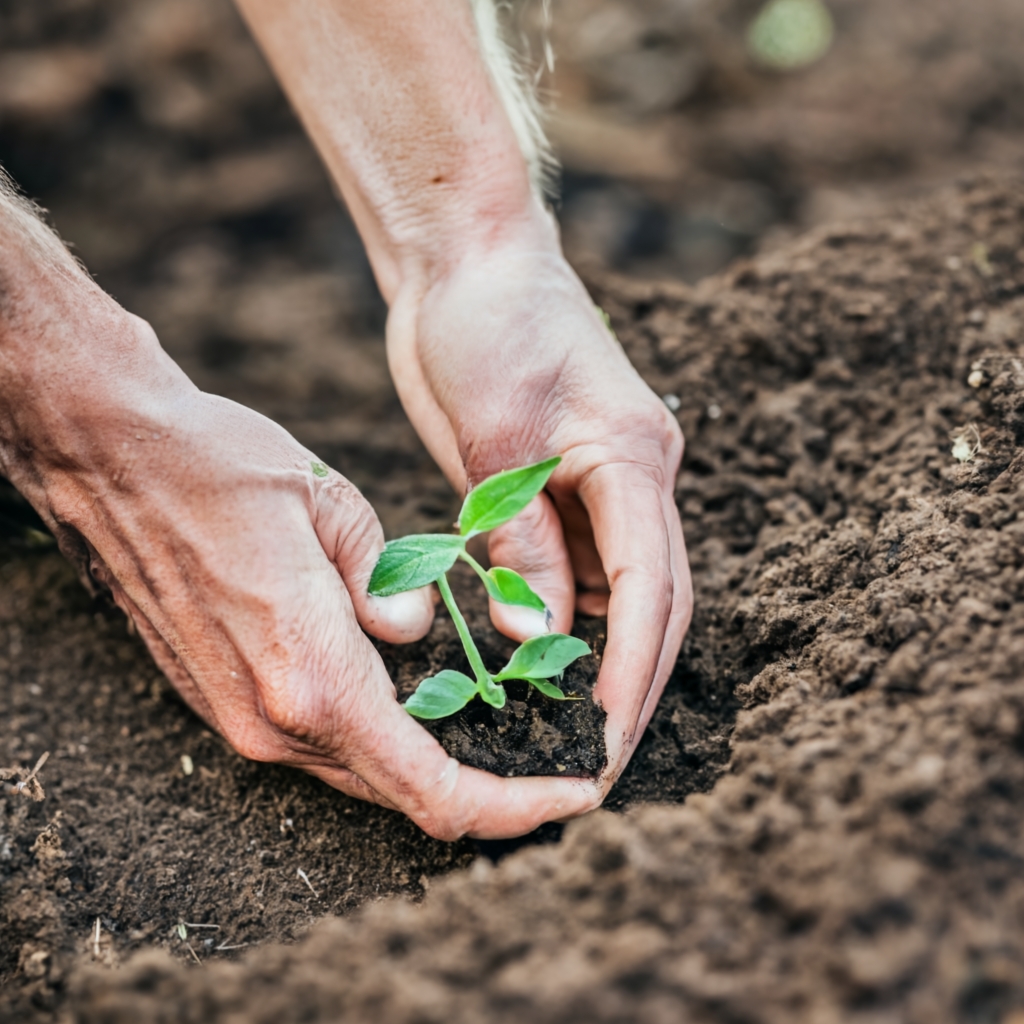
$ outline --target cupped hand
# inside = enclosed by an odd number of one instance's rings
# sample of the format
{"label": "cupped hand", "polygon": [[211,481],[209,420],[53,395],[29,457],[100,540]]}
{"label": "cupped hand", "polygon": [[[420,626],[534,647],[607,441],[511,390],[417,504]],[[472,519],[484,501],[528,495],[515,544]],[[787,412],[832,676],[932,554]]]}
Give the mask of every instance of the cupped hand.
{"label": "cupped hand", "polygon": [[538,824],[594,805],[594,784],[540,779],[507,780],[458,765],[401,707],[381,659],[362,630],[392,643],[418,639],[429,629],[434,607],[426,590],[378,600],[367,595],[367,582],[384,542],[380,525],[363,496],[281,428],[249,409],[197,391],[164,355],[147,325],[130,317],[106,334],[106,350],[120,353],[119,377],[99,368],[71,397],[54,374],[36,442],[6,449],[2,464],[53,527],[64,550],[111,590],[117,603],[132,619],[157,662],[189,704],[245,757],[301,767],[346,793],[401,810],[434,837],[521,835]]}
{"label": "cupped hand", "polygon": [[498,629],[519,640],[547,629],[569,632],[575,609],[591,615],[608,614],[608,637],[595,694],[607,712],[608,767],[600,782],[605,793],[625,765],[650,718],[671,671],[690,620],[692,589],[681,524],[672,493],[684,443],[676,420],[639,377],[548,231],[530,242],[504,245],[459,261],[428,283],[402,290],[393,302],[388,327],[389,362],[402,402],[426,445],[456,488],[463,491],[495,472],[559,454],[563,459],[544,492],[519,517],[489,536],[491,562],[519,570],[550,608],[547,624],[533,613],[491,602],[491,616]]}

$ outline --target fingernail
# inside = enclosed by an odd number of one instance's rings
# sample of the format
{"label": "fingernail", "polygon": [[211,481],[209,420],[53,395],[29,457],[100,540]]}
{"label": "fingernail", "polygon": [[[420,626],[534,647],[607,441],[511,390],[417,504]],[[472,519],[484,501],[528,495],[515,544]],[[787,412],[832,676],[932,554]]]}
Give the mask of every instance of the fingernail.
{"label": "fingernail", "polygon": [[502,606],[502,616],[507,628],[526,639],[546,634],[551,631],[552,615],[548,608],[541,612],[534,609],[516,606]]}

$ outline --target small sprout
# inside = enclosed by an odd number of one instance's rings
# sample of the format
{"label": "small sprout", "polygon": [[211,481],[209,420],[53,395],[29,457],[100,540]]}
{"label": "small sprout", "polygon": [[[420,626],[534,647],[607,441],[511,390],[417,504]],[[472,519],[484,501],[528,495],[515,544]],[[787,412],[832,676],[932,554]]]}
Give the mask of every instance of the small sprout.
{"label": "small sprout", "polygon": [[176,931],[178,936],[181,941],[187,941],[188,935],[188,930],[186,924],[180,920],[176,927]]}
{"label": "small sprout", "polygon": [[311,461],[311,468],[314,475],[320,478],[325,478],[329,476],[329,469],[325,463],[317,461]]}
{"label": "small sprout", "polygon": [[822,57],[830,48],[834,34],[834,23],[830,13],[821,0],[770,0],[761,10],[750,26],[747,37],[748,46],[753,57],[761,64],[781,70],[791,70],[809,65]]}
{"label": "small sprout", "polygon": [[591,652],[586,642],[563,634],[547,634],[528,640],[517,649],[504,669],[494,675],[489,673],[453,596],[446,574],[460,558],[476,571],[492,601],[547,612],[546,605],[519,574],[503,566],[486,570],[465,550],[469,538],[497,528],[521,513],[543,489],[561,460],[558,456],[529,466],[496,473],[468,493],[459,516],[459,535],[413,535],[387,543],[371,575],[368,590],[371,596],[384,597],[436,583],[462,642],[475,678],[447,668],[421,681],[414,694],[403,705],[410,714],[422,719],[438,719],[452,715],[476,697],[496,708],[504,707],[507,697],[502,681],[524,680],[553,700],[570,699],[549,679],[558,676],[575,660]]}
{"label": "small sprout", "polygon": [[952,456],[961,463],[971,462],[981,450],[981,438],[977,427],[972,423],[962,428],[957,434],[953,436]]}

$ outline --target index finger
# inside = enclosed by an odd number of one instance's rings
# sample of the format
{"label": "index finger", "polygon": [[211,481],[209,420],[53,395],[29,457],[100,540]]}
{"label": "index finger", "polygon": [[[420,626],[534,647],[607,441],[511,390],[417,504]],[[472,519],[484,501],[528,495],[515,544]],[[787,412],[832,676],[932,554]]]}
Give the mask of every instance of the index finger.
{"label": "index finger", "polygon": [[658,473],[639,463],[608,463],[594,468],[581,483],[579,494],[590,516],[595,542],[610,585],[607,643],[594,696],[608,712],[607,742],[610,780],[614,780],[625,765],[665,686],[688,626],[692,594],[680,521],[670,492]]}

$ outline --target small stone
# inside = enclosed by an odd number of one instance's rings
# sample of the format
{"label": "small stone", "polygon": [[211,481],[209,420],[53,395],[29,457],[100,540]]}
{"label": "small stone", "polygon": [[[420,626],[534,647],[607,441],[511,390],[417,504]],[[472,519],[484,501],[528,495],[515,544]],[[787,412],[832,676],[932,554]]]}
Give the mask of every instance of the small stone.
{"label": "small stone", "polygon": [[193,761],[189,755],[185,754],[181,756],[181,766],[184,776],[191,776],[194,771],[194,765]]}
{"label": "small stone", "polygon": [[674,412],[678,411],[681,406],[681,400],[678,395],[672,394],[671,393],[663,396],[663,401],[665,405],[670,411]]}
{"label": "small stone", "polygon": [[709,419],[714,420],[719,419],[722,413],[722,409],[718,404],[712,403],[707,408],[706,413]]}

